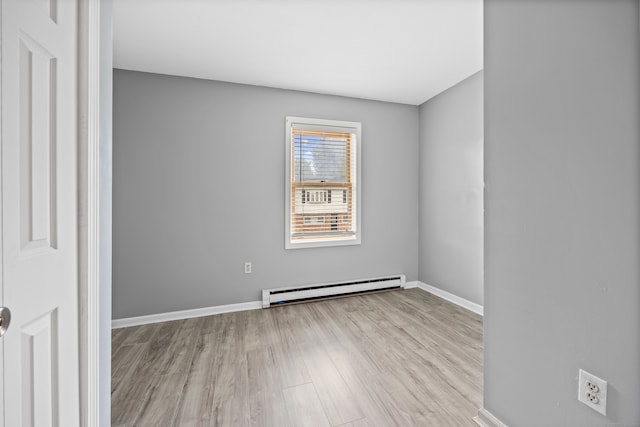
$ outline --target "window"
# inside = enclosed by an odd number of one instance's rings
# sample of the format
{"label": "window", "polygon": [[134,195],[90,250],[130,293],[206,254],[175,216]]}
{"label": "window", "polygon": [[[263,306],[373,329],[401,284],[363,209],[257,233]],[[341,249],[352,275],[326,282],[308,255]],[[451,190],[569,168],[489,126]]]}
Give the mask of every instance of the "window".
{"label": "window", "polygon": [[294,117],[286,117],[286,200],[285,245],[286,249],[360,244],[360,155],[361,123],[352,122]]}

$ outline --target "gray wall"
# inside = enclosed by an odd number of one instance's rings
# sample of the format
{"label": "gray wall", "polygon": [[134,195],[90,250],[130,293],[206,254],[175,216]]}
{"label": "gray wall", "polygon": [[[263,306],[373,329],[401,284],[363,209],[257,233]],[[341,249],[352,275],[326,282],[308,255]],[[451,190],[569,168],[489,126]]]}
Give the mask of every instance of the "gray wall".
{"label": "gray wall", "polygon": [[[409,281],[417,279],[418,232],[418,107],[411,106],[120,70],[114,70],[114,185],[113,318],[120,318],[258,300],[262,289],[266,288],[404,273]],[[288,115],[362,122],[362,244],[358,246],[284,250],[284,199],[285,119]],[[243,274],[244,261],[253,262],[253,274]]]}
{"label": "gray wall", "polygon": [[483,72],[478,72],[420,106],[420,133],[419,280],[480,305],[483,303]]}
{"label": "gray wall", "polygon": [[[636,426],[640,424],[640,249],[639,54],[640,50],[638,0],[594,1],[536,1],[486,0],[485,5],[485,231],[485,352],[484,407],[510,426]],[[606,418],[577,401],[577,376],[579,367],[609,381],[608,414]]]}

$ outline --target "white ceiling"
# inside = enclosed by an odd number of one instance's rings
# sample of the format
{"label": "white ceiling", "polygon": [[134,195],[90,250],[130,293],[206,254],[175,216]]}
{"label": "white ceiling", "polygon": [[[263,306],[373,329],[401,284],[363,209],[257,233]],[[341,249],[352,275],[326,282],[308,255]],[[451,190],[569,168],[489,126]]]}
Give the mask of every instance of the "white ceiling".
{"label": "white ceiling", "polygon": [[418,105],[480,70],[483,65],[483,0],[136,0],[114,0],[114,66],[118,68],[231,82]]}

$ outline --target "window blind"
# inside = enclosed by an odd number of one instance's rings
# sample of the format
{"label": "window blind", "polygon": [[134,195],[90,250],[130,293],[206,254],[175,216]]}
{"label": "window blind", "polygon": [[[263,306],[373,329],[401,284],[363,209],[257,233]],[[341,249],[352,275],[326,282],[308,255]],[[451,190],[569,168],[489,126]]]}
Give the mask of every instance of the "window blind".
{"label": "window blind", "polygon": [[342,239],[352,237],[356,231],[356,223],[354,215],[355,185],[355,163],[356,133],[348,131],[329,131],[319,128],[310,130],[308,126],[291,127],[291,202],[290,229],[292,241],[299,241],[323,239]]}

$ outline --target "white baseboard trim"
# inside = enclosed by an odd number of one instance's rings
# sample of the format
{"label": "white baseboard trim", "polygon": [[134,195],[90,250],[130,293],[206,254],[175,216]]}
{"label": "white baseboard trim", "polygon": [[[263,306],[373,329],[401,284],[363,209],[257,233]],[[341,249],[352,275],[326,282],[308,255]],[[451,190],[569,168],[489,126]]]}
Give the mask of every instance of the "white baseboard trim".
{"label": "white baseboard trim", "polygon": [[418,281],[407,281],[409,282],[405,282],[405,284],[404,288],[407,289],[414,288],[418,287]]}
{"label": "white baseboard trim", "polygon": [[483,408],[478,409],[478,416],[474,417],[473,420],[478,426],[483,427],[507,427],[507,425],[502,422],[491,413]]}
{"label": "white baseboard trim", "polygon": [[262,301],[252,301],[249,302],[209,307],[179,311],[126,318],[112,320],[112,329],[156,323],[161,322],[207,316],[211,315],[218,314],[257,309],[262,309]]}
{"label": "white baseboard trim", "polygon": [[[248,310],[262,309],[262,301],[252,301],[249,302],[217,306],[149,315],[117,319],[112,319],[112,329],[169,321],[186,319],[197,317]],[[405,289],[418,288],[435,295],[480,315],[483,315],[483,306],[474,303],[450,293],[419,281],[407,281],[404,287]]]}
{"label": "white baseboard trim", "polygon": [[414,288],[416,287],[446,300],[464,308],[482,316],[483,316],[483,306],[472,302],[460,297],[438,288],[419,281],[414,281],[410,282],[407,282],[405,288]]}

